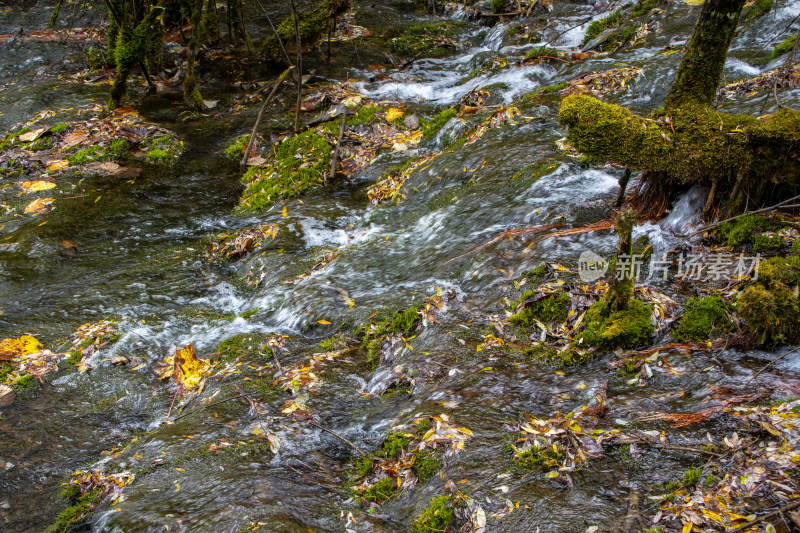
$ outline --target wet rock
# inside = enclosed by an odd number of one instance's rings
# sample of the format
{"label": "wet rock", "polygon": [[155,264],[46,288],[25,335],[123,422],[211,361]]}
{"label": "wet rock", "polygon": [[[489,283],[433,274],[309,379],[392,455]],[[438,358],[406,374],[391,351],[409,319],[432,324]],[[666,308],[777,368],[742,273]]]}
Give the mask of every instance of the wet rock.
{"label": "wet rock", "polygon": [[419,128],[420,123],[419,118],[416,114],[409,115],[404,118],[404,123],[407,128],[413,130]]}

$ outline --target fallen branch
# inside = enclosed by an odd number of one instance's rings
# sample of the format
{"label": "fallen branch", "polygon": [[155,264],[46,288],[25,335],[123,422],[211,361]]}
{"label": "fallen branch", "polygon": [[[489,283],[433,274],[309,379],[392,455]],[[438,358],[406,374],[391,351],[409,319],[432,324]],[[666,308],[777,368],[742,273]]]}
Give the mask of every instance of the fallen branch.
{"label": "fallen branch", "polygon": [[800,348],[798,347],[783,354],[778,357],[770,362],[760,370],[745,383],[748,384],[758,377],[762,373],[768,368],[775,363],[790,354],[797,352]]}
{"label": "fallen branch", "polygon": [[450,259],[445,263],[448,263],[471,254],[489,246],[501,240],[506,237],[510,237],[520,235],[533,234],[562,226],[559,224],[546,225],[533,227],[516,229],[503,232],[488,242],[470,251],[456,257]]}
{"label": "fallen branch", "polygon": [[797,195],[772,206],[756,210],[743,213],[709,225],[705,226],[690,234],[681,236],[681,237],[688,238],[708,230],[713,229],[733,220],[746,216],[769,212],[786,206],[792,202],[800,199],[800,195]]}
{"label": "fallen branch", "polygon": [[330,176],[332,179],[335,175],[336,171],[336,166],[339,153],[341,147],[344,134],[346,127],[346,123],[348,111],[348,108],[345,106],[344,112],[342,116],[342,122],[337,142],[334,148],[331,159]]}
{"label": "fallen branch", "polygon": [[734,533],[746,531],[756,525],[764,522],[783,513],[794,509],[800,507],[800,499],[796,499],[796,500],[778,509],[744,525],[729,531],[729,533]]}

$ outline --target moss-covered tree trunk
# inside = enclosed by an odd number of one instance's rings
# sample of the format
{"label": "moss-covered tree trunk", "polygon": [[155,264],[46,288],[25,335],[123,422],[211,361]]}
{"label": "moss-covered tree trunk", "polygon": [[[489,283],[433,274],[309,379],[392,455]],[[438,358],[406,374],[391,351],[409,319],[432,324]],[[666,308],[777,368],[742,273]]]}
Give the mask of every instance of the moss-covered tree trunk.
{"label": "moss-covered tree trunk", "polygon": [[638,116],[627,109],[583,95],[571,95],[563,100],[558,119],[569,128],[567,139],[575,148],[596,162],[614,162],[633,170],[644,171],[637,194],[641,214],[659,216],[676,192],[696,184],[707,185],[710,193],[703,212],[710,216],[718,204],[730,213],[741,209],[747,197],[752,204],[779,198],[800,186],[800,157],[796,154],[800,143],[800,113],[786,110],[764,117],[718,113],[712,106],[728,51],[745,0],[706,0],[663,111],[651,117]]}
{"label": "moss-covered tree trunk", "polygon": [[713,102],[727,56],[728,49],[735,33],[741,12],[747,0],[706,0],[692,36],[687,45],[677,76],[667,97],[665,107],[667,111],[691,103],[711,106]]}
{"label": "moss-covered tree trunk", "polygon": [[609,289],[606,295],[606,309],[610,313],[627,310],[630,301],[634,294],[635,274],[635,264],[633,256],[633,248],[632,229],[637,217],[631,208],[626,206],[618,213],[616,221],[616,229],[618,236],[618,244],[616,257],[610,266],[609,281]]}

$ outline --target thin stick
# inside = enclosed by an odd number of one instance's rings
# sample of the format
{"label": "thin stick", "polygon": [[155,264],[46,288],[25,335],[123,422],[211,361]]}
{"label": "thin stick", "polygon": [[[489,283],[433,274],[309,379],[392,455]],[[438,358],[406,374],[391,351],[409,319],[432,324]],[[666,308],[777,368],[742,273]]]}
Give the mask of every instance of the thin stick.
{"label": "thin stick", "polygon": [[755,379],[772,365],[778,361],[782,359],[788,355],[798,351],[800,347],[798,347],[783,354],[776,358],[770,362],[760,370],[745,383],[748,384]]}
{"label": "thin stick", "polygon": [[784,506],[777,510],[767,514],[755,520],[729,531],[729,533],[736,533],[746,531],[753,527],[753,526],[764,522],[783,513],[794,509],[800,506],[800,499],[798,499]]}
{"label": "thin stick", "polygon": [[272,97],[273,97],[281,83],[286,79],[291,71],[295,67],[291,66],[280,75],[273,86],[272,90],[267,97],[262,105],[251,133],[250,138],[245,150],[243,157],[240,164],[245,167],[249,158],[249,155],[255,140],[259,126],[262,121],[266,108]]}
{"label": "thin stick", "polygon": [[314,426],[318,428],[335,436],[341,440],[346,443],[359,453],[362,457],[366,457],[367,454],[364,452],[349,440],[337,433],[320,425],[312,420],[310,420],[309,423]]}
{"label": "thin stick", "polygon": [[290,0],[290,1],[294,22],[296,38],[297,54],[296,64],[297,70],[297,97],[294,128],[295,132],[299,131],[299,121],[302,99],[302,74],[303,76],[302,60],[301,39],[299,29],[299,22],[294,0]]}
{"label": "thin stick", "polygon": [[342,118],[342,123],[340,129],[339,136],[331,158],[330,177],[333,178],[336,172],[336,166],[339,152],[342,142],[344,134],[346,127],[346,122],[348,111],[346,105]]}

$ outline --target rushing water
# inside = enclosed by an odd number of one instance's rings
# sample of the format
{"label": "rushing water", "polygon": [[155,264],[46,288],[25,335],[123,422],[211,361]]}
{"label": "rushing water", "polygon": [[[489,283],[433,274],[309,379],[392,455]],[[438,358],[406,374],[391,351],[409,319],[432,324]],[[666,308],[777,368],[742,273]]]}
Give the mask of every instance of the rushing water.
{"label": "rushing water", "polygon": [[[657,107],[665,95],[680,56],[657,53],[688,38],[696,9],[676,5],[657,17],[664,32],[647,35],[639,46],[571,65],[553,66],[520,63],[530,45],[509,45],[504,23],[485,29],[471,23],[462,37],[467,47],[443,59],[423,59],[384,80],[356,84],[364,94],[429,111],[456,102],[472,90],[494,86],[499,103],[515,103],[523,113],[514,124],[491,130],[476,142],[438,157],[407,181],[405,200],[371,207],[364,192],[393,160],[386,155],[349,183],[335,183],[287,205],[286,218],[277,209],[251,218],[230,215],[239,193],[238,171],[222,161],[220,150],[229,139],[248,128],[254,112],[182,122],[180,102],[163,96],[143,101],[141,113],[180,134],[189,148],[179,168],[170,172],[146,171],[132,183],[106,178],[74,179],[74,199],[61,201],[42,227],[39,221],[8,216],[0,220],[0,238],[16,244],[0,248],[0,337],[32,333],[53,347],[80,324],[109,316],[121,317],[122,339],[99,354],[90,373],[63,372],[32,396],[19,399],[0,413],[0,516],[10,531],[40,530],[52,520],[64,504],[54,496],[71,471],[105,465],[144,470],[122,502],[99,509],[90,522],[95,531],[235,531],[260,522],[266,531],[344,531],[340,510],[356,512],[354,531],[403,531],[445,482],[438,477],[383,505],[374,515],[358,512],[342,482],[352,450],[334,437],[280,414],[284,396],[273,391],[263,395],[264,414],[236,400],[164,424],[173,398],[149,367],[176,348],[192,342],[199,354],[214,352],[219,341],[240,332],[279,332],[290,336],[283,364],[299,362],[340,324],[359,322],[380,306],[405,306],[441,290],[455,294],[439,323],[424,329],[389,367],[367,372],[356,356],[346,356],[323,368],[321,389],[308,397],[308,407],[322,423],[369,451],[393,424],[420,414],[447,413],[476,435],[448,465],[445,479],[464,480],[459,486],[490,513],[506,508],[506,500],[522,506],[501,520],[489,519],[489,531],[584,531],[593,524],[611,530],[627,509],[629,492],[683,464],[676,458],[645,459],[639,470],[627,470],[615,456],[596,461],[575,475],[574,489],[510,471],[502,424],[528,412],[544,416],[581,406],[608,382],[609,424],[626,425],[648,410],[694,411],[713,403],[716,387],[740,388],[770,354],[733,351],[669,355],[679,375],[638,387],[616,377],[602,358],[561,373],[518,357],[476,352],[475,346],[504,312],[503,298],[516,298],[510,281],[543,261],[572,266],[587,248],[606,256],[613,252],[617,238],[609,231],[554,238],[506,240],[450,262],[508,229],[560,222],[579,225],[604,219],[616,194],[620,169],[585,167],[558,151],[557,97],[533,104],[519,96],[592,70],[636,66],[643,69],[629,90],[609,97],[642,112]],[[0,74],[1,125],[7,127],[42,111],[106,102],[105,88],[59,81],[70,68],[60,57],[80,62],[79,45],[20,42],[5,44]],[[739,34],[725,72],[730,79],[759,73],[767,53],[758,49],[798,13],[800,2],[789,2]],[[246,260],[227,267],[210,265],[203,257],[204,238],[214,233],[267,223],[280,225],[277,239]],[[263,425],[282,441],[275,457],[252,454],[232,461],[190,460],[181,468],[146,468],[151,462],[199,451],[220,439],[247,440]],[[648,235],[658,254],[671,250],[697,221],[703,190],[691,190],[661,220],[642,223],[635,232]],[[588,24],[574,27],[594,11],[582,5],[557,5],[549,38],[566,51],[578,47]],[[800,386],[797,364],[784,360],[749,386],[781,398]],[[419,18],[397,3],[372,9],[355,1],[357,20],[379,35],[387,14],[410,22]],[[375,52],[367,49],[350,65],[311,64],[320,75],[365,79]],[[49,14],[45,5],[3,14],[3,31],[42,24]],[[402,373],[415,376],[412,395],[375,396]],[[320,247],[340,254],[326,266],[298,280]],[[202,397],[229,398],[241,379],[209,383]],[[425,149],[442,146],[464,126],[454,118]],[[508,67],[463,81],[471,71],[502,56]],[[256,309],[254,318],[208,319],[208,312],[233,315]],[[756,113],[761,101],[730,104],[730,109]],[[542,178],[526,179],[544,161],[551,167]],[[128,366],[112,366],[115,354],[135,360]],[[791,104],[799,95],[788,89],[781,98]],[[0,193],[10,203],[14,194],[6,186]],[[75,244],[75,253],[63,250],[64,239]],[[257,280],[256,287],[243,288],[242,279]],[[242,367],[241,378],[255,373]]]}

